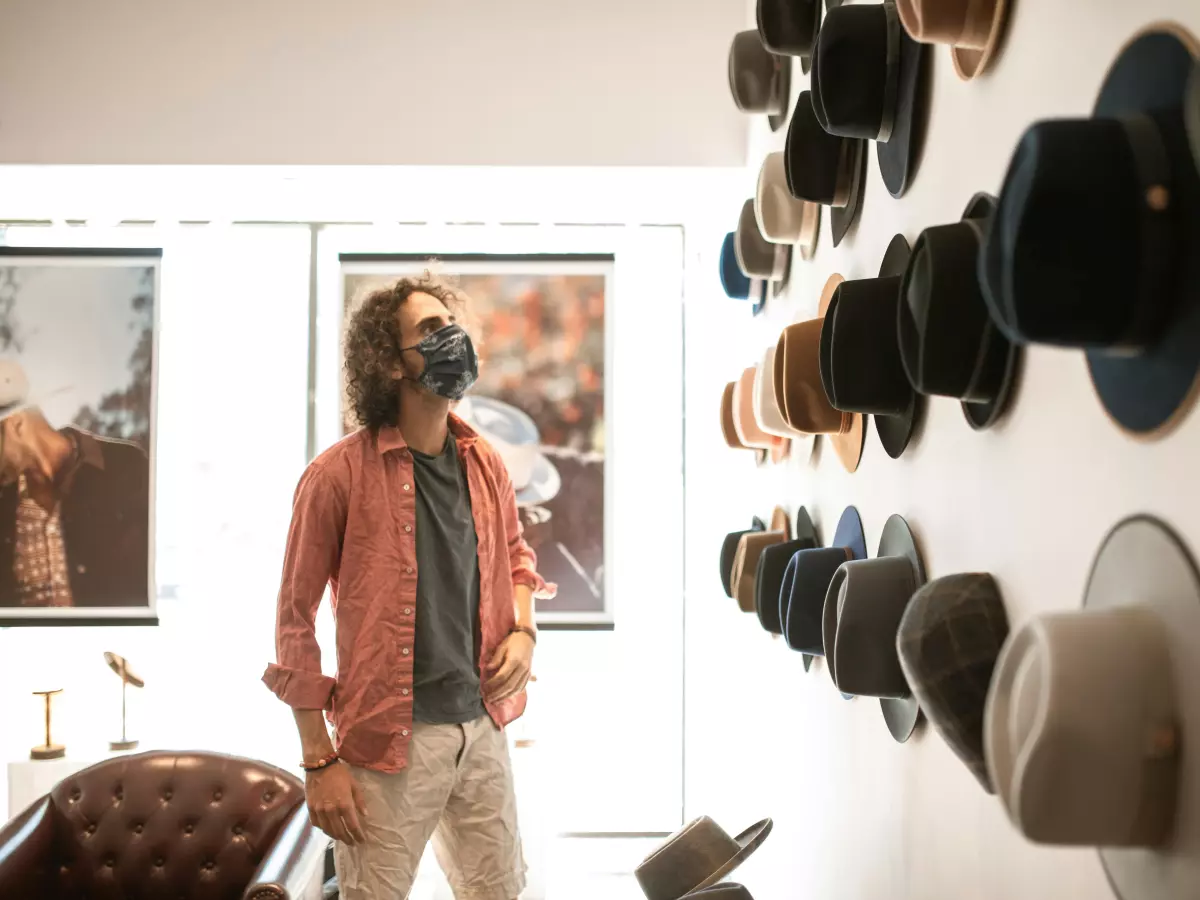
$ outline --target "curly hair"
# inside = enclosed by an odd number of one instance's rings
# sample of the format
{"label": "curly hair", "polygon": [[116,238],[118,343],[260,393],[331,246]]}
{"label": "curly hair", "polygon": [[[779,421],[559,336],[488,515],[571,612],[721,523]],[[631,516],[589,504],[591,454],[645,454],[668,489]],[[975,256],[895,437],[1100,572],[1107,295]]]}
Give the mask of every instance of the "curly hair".
{"label": "curly hair", "polygon": [[388,286],[371,290],[350,312],[344,335],[344,364],[346,387],[346,408],[348,425],[377,430],[384,425],[397,425],[398,409],[396,385],[393,375],[400,366],[402,340],[398,312],[413,293],[424,293],[435,297],[457,318],[465,315],[467,302],[464,294],[448,279],[440,277],[427,268],[418,276],[403,277]]}

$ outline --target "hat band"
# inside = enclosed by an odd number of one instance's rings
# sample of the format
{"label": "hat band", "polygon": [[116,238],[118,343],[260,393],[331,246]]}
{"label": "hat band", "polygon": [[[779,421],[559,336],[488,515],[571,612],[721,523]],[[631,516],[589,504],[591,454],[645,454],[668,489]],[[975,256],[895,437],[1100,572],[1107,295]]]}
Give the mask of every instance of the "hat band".
{"label": "hat band", "polygon": [[1174,199],[1172,195],[1172,175],[1168,151],[1158,124],[1149,115],[1134,115],[1118,119],[1124,130],[1132,152],[1139,185],[1142,192],[1141,203],[1140,255],[1143,278],[1130,323],[1124,334],[1114,342],[1110,350],[1138,352],[1158,333],[1170,308],[1164,299],[1171,296],[1169,281],[1174,260],[1172,222]]}
{"label": "hat band", "polygon": [[899,81],[900,46],[902,28],[897,7],[894,0],[883,3],[887,24],[887,41],[886,78],[884,88],[883,105],[880,128],[875,140],[880,143],[886,143],[891,139],[895,118]]}
{"label": "hat band", "polygon": [[856,166],[859,142],[851,139],[841,138],[840,143],[835,188],[830,207],[843,208],[850,203]]}
{"label": "hat band", "polygon": [[789,245],[785,244],[775,244],[771,280],[776,281],[782,280],[787,273],[787,265],[790,258],[789,251]]}

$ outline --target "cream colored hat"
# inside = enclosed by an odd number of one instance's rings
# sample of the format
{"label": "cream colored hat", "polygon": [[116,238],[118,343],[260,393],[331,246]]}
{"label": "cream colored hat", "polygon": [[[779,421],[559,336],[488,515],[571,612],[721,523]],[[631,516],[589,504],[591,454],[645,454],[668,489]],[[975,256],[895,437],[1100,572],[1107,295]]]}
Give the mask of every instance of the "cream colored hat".
{"label": "cream colored hat", "polygon": [[1051,844],[1096,847],[1116,894],[1124,900],[1173,900],[1200,896],[1200,706],[1195,693],[1200,682],[1200,577],[1187,550],[1165,525],[1146,516],[1125,520],[1109,534],[1095,561],[1081,611],[1040,615],[1010,636],[1000,655],[985,708],[984,746],[990,777],[1012,822],[1029,840]]}
{"label": "cream colored hat", "polygon": [[761,234],[767,241],[777,244],[795,244],[803,260],[811,259],[815,252],[819,232],[821,205],[793,197],[787,186],[783,152],[775,152],[767,155],[760,170],[754,204],[755,217]]}
{"label": "cream colored hat", "polygon": [[787,423],[777,401],[774,385],[774,361],[777,345],[769,345],[765,352],[762,363],[756,368],[753,389],[753,404],[755,421],[759,428],[769,434],[790,440],[792,444],[790,453],[793,458],[803,462],[810,457],[815,443],[815,435],[797,430]]}

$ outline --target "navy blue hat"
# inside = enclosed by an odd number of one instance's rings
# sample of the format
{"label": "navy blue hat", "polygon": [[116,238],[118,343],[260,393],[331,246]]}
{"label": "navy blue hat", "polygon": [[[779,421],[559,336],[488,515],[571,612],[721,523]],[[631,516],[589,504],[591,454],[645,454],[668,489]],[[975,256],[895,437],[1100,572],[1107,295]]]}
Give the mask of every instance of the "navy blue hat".
{"label": "navy blue hat", "polygon": [[736,257],[736,236],[734,232],[728,232],[723,242],[720,257],[720,275],[722,286],[727,296],[732,299],[744,300],[749,298],[752,286],[752,281],[739,267]]}
{"label": "navy blue hat", "polygon": [[788,562],[797,551],[817,547],[816,534],[810,517],[804,507],[800,507],[794,518],[794,540],[764,548],[759,558],[755,584],[755,611],[764,630],[777,635],[784,631],[780,616],[780,604],[781,588]]}
{"label": "navy blue hat", "polygon": [[1125,47],[1110,70],[1090,118],[1041,121],[1027,129],[1013,155],[979,261],[979,276],[992,319],[1013,340],[1086,350],[1092,382],[1107,412],[1122,429],[1139,434],[1161,433],[1179,420],[1189,405],[1200,370],[1200,205],[1200,177],[1189,150],[1183,111],[1186,89],[1196,63],[1189,45],[1174,31],[1143,32]]}

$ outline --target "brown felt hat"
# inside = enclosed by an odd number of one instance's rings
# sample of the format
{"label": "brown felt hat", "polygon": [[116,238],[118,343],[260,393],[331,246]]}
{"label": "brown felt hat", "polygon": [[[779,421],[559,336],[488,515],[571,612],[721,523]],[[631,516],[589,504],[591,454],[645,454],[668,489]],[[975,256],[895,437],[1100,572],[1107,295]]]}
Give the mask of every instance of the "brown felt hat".
{"label": "brown felt hat", "polygon": [[818,318],[798,322],[786,327],[779,337],[774,362],[774,385],[780,410],[791,427],[808,433],[829,435],[835,451],[845,468],[853,473],[860,462],[864,441],[864,415],[837,411],[828,400],[820,375],[820,342],[825,312],[836,289],[845,279],[836,273],[828,279],[821,296]]}
{"label": "brown felt hat", "polygon": [[788,532],[781,530],[772,530],[764,532],[753,532],[743,535],[739,540],[734,559],[731,575],[731,585],[734,591],[734,596],[742,612],[755,613],[757,608],[755,602],[757,574],[759,558],[768,547],[783,543],[788,540]]}
{"label": "brown felt hat", "polygon": [[1006,0],[896,0],[901,22],[911,38],[920,43],[949,45],[955,70],[961,79],[970,80],[987,68],[998,47],[1003,33],[1008,4]]}
{"label": "brown felt hat", "polygon": [[729,447],[735,449],[750,449],[743,443],[737,434],[734,421],[733,402],[735,383],[730,381],[723,390],[721,402],[721,427],[724,438]]}

